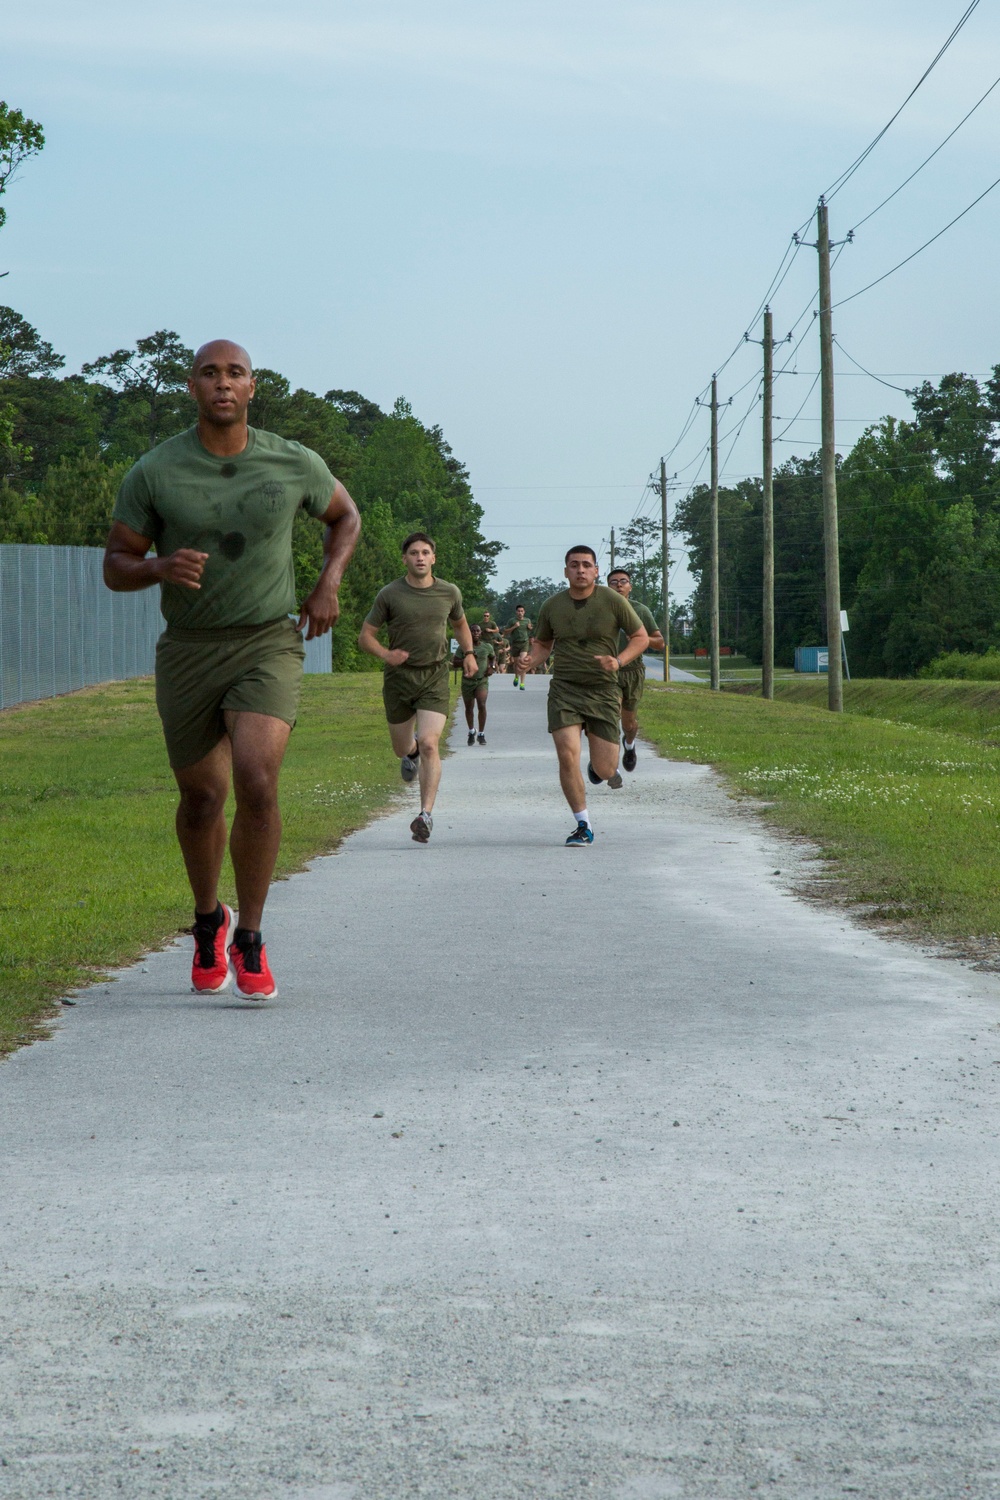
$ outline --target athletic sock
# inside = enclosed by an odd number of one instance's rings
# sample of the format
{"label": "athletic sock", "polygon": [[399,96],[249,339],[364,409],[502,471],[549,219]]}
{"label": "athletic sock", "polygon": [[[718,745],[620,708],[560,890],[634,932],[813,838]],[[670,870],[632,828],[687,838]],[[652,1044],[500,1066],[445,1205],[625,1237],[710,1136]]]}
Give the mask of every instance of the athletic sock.
{"label": "athletic sock", "polygon": [[585,808],[575,814],[578,823],[582,823],[589,827],[591,823],[589,811]]}
{"label": "athletic sock", "polygon": [[624,748],[627,750],[634,748],[635,742],[634,739],[630,741],[625,739],[624,743]]}
{"label": "athletic sock", "polygon": [[204,928],[210,928],[215,932],[223,924],[224,914],[221,903],[217,903],[216,909],[212,913],[206,914],[195,911],[195,925]]}
{"label": "athletic sock", "polygon": [[253,943],[261,941],[262,935],[259,930],[248,929],[244,927],[236,927],[233,937],[233,945],[243,949],[252,945]]}

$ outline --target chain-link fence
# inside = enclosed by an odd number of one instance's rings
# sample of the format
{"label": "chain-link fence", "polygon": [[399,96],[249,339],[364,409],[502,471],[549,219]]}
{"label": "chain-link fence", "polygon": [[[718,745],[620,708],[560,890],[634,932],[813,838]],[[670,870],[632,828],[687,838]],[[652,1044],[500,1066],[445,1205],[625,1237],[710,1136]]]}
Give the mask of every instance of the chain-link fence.
{"label": "chain-link fence", "polygon": [[[102,548],[2,544],[0,548],[0,709],[22,702],[54,696],[98,683],[153,674],[156,642],[164,624],[159,608],[159,590],[154,588],[131,593],[112,593],[102,582]],[[330,634],[306,643],[305,672],[331,672],[331,641]]]}

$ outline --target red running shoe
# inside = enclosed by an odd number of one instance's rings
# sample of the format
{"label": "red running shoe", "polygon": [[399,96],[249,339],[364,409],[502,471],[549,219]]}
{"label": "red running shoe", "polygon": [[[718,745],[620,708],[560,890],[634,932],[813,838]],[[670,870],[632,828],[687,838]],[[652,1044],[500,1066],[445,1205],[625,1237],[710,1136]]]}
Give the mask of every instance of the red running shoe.
{"label": "red running shoe", "polygon": [[201,994],[217,994],[227,989],[231,979],[228,951],[235,929],[235,913],[222,903],[223,918],[214,931],[210,926],[202,926],[196,921],[192,929],[195,945],[191,982],[193,992]]}
{"label": "red running shoe", "polygon": [[261,934],[257,931],[230,944],[229,957],[235,979],[235,993],[242,998],[255,1001],[263,1001],[276,998],[277,988],[269,967]]}

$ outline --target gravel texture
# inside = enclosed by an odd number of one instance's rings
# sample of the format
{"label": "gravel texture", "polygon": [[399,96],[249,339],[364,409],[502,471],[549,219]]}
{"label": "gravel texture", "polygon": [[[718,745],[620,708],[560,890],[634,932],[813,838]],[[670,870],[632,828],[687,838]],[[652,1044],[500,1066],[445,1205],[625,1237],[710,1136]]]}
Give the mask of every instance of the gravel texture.
{"label": "gravel texture", "polygon": [[544,723],[544,681],[492,687],[486,749],[455,740],[428,847],[410,841],[411,800],[272,893],[265,932],[282,995],[262,1010],[189,994],[189,939],[81,995],[53,1036],[0,1065],[0,1494],[7,1500],[153,1500],[495,1500],[592,1495],[611,1500],[873,1497],[1000,1497],[996,1275],[1000,986],[997,979],[880,938],[793,894],[811,859],[733,805],[709,770],[657,760],[647,748],[621,792],[594,789],[595,846],[563,849],[570,828]]}

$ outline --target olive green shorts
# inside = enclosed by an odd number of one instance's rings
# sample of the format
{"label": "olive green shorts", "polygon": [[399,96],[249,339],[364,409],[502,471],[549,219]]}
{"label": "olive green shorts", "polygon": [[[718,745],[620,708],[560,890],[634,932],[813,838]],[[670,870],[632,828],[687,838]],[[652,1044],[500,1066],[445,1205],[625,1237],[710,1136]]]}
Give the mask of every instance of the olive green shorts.
{"label": "olive green shorts", "polygon": [[292,619],[283,617],[263,625],[214,630],[187,630],[169,625],[156,646],[156,698],[171,767],[176,771],[191,766],[210,753],[226,733],[224,715],[227,710],[254,712],[274,717],[294,726],[298,712],[305,652],[301,634]]}
{"label": "olive green shorts", "polygon": [[438,663],[423,667],[402,666],[385,669],[383,684],[383,698],[387,721],[391,724],[406,723],[420,709],[447,715],[450,710],[449,660],[447,658]]}
{"label": "olive green shorts", "polygon": [[548,732],[553,733],[558,729],[580,724],[588,735],[618,744],[621,694],[617,680],[609,674],[607,686],[573,684],[552,677],[548,693]]}
{"label": "olive green shorts", "polygon": [[461,686],[461,692],[464,700],[474,700],[477,694],[481,692],[486,696],[489,690],[487,681],[483,681],[478,683],[468,682],[463,679]]}
{"label": "olive green shorts", "polygon": [[640,657],[638,664],[629,663],[618,675],[622,693],[622,709],[636,714],[643,695],[645,683],[645,667]]}

